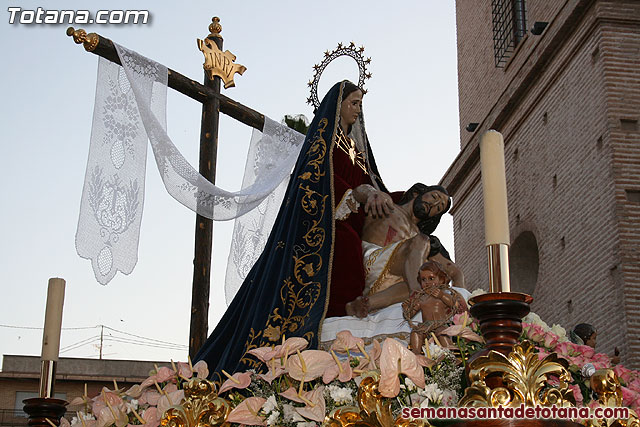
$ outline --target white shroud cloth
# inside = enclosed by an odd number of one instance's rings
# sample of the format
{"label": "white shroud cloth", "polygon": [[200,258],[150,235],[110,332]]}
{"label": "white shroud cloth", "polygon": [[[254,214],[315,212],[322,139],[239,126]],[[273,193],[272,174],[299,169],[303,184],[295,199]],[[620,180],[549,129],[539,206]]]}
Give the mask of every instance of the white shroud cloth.
{"label": "white shroud cloth", "polygon": [[[356,337],[363,338],[367,345],[374,339],[383,339],[387,337],[393,337],[406,340],[410,334],[411,330],[407,322],[403,319],[402,304],[397,303],[376,312],[362,319],[352,316],[334,317],[325,319],[322,328],[321,338],[320,339],[322,348],[328,346],[332,341],[336,339],[336,334],[344,330],[348,330]],[[456,287],[451,287],[457,291],[468,301],[471,293],[465,289]],[[421,313],[419,311],[413,319],[418,322],[422,321]]]}

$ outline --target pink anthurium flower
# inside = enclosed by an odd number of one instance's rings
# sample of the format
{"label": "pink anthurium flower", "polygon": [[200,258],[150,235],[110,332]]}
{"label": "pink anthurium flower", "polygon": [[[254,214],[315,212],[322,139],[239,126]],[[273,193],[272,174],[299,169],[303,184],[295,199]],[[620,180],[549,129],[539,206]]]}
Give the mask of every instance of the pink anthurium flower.
{"label": "pink anthurium flower", "polygon": [[306,406],[301,408],[294,409],[302,416],[314,421],[321,422],[325,419],[326,404],[323,393],[324,391],[324,386],[319,386],[309,392],[303,392],[302,395],[305,401]]}
{"label": "pink anthurium flower", "polygon": [[274,353],[273,357],[278,358],[286,357],[304,349],[308,346],[308,342],[306,339],[299,337],[293,337],[287,339],[280,345],[275,346],[273,349]]}
{"label": "pink anthurium flower", "polygon": [[286,364],[286,368],[290,376],[296,380],[303,382],[310,381],[323,375],[325,370],[334,363],[332,356],[327,352],[319,350],[305,350],[289,357]]}
{"label": "pink anthurium flower", "polygon": [[384,397],[394,397],[399,393],[400,385],[398,375],[402,373],[406,375],[420,388],[425,388],[424,370],[418,363],[415,355],[399,342],[391,338],[387,338],[384,342],[380,359],[380,363],[381,375],[379,385],[379,390]]}
{"label": "pink anthurium flower", "polygon": [[284,358],[301,350],[302,350],[308,346],[308,342],[306,339],[298,337],[293,337],[283,341],[283,343],[272,348],[267,346],[249,350],[248,352],[256,357],[266,364],[270,364],[270,361],[275,358]]}
{"label": "pink anthurium flower", "polygon": [[148,403],[149,405],[153,405],[153,406],[157,405],[158,401],[160,398],[160,394],[159,392],[155,390],[148,389],[143,392],[139,399],[139,403],[142,404]]}
{"label": "pink anthurium flower", "polygon": [[190,379],[193,375],[193,371],[188,363],[180,362],[178,362],[177,365],[178,376],[186,380]]}
{"label": "pink anthurium flower", "polygon": [[226,422],[231,423],[236,423],[246,425],[250,425],[265,426],[266,424],[264,419],[258,413],[266,401],[266,399],[261,397],[249,397],[241,402],[238,406],[231,411],[228,416]]}
{"label": "pink anthurium flower", "polygon": [[248,353],[253,355],[263,362],[268,364],[274,357],[274,348],[267,346],[255,348],[248,351]]}
{"label": "pink anthurium flower", "polygon": [[84,407],[84,405],[89,403],[90,401],[87,397],[83,396],[80,396],[73,399],[69,403],[69,407],[72,408],[77,408]]}
{"label": "pink anthurium flower", "polygon": [[364,342],[362,338],[354,337],[350,331],[344,330],[345,331],[338,332],[336,336],[336,340],[332,344],[330,350],[331,350],[343,353],[348,353],[352,350],[357,351],[364,347]]}
{"label": "pink anthurium flower", "polygon": [[301,403],[305,403],[302,398],[298,395],[298,393],[296,389],[292,387],[289,387],[288,389],[283,392],[282,392],[278,394],[286,398],[295,402]]}
{"label": "pink anthurium flower", "polygon": [[483,338],[478,335],[472,331],[467,325],[468,315],[466,311],[463,316],[462,320],[460,324],[455,324],[441,331],[441,334],[451,336],[458,336],[470,341],[475,341],[480,343],[484,342]]}
{"label": "pink anthurium flower", "polygon": [[270,384],[273,380],[277,378],[281,375],[287,372],[284,366],[279,361],[275,361],[273,358],[269,364],[268,362],[269,370],[266,374],[260,374],[257,376]]}
{"label": "pink anthurium flower", "polygon": [[327,384],[334,380],[337,376],[340,382],[345,382],[350,381],[353,377],[353,371],[350,365],[349,359],[342,361],[338,359],[333,350],[331,350],[331,354],[333,358],[335,363],[327,368],[323,374],[323,382]]}
{"label": "pink anthurium flower", "polygon": [[157,406],[159,413],[162,414],[173,405],[178,405],[184,398],[184,390],[177,390],[170,393],[166,393],[160,397]]}
{"label": "pink anthurium flower", "polygon": [[110,406],[112,409],[116,409],[120,411],[125,411],[125,407],[124,402],[117,394],[104,387],[101,393],[93,399],[92,410],[93,414],[99,415],[103,411],[101,410]]}
{"label": "pink anthurium flower", "polygon": [[240,373],[236,373],[232,376],[223,371],[223,372],[228,378],[222,385],[218,393],[221,394],[228,390],[235,388],[242,389],[246,388],[250,385],[251,381],[251,372]]}
{"label": "pink anthurium flower", "polygon": [[163,389],[163,392],[166,393],[171,393],[177,391],[178,389],[176,384],[170,383],[171,384],[167,384]]}
{"label": "pink anthurium flower", "polygon": [[152,407],[147,408],[142,414],[142,417],[145,422],[145,427],[158,427],[160,423],[161,417],[156,407]]}
{"label": "pink anthurium flower", "polygon": [[423,355],[416,355],[416,359],[418,364],[423,367],[430,368],[437,364],[440,360],[444,359],[444,355],[443,355],[437,360],[430,359]]}
{"label": "pink anthurium flower", "polygon": [[209,372],[208,367],[205,361],[204,360],[200,360],[193,366],[193,370],[196,374],[197,378],[205,379],[209,376]]}
{"label": "pink anthurium flower", "polygon": [[157,375],[153,374],[155,375],[152,375],[143,381],[140,385],[141,388],[144,389],[153,385],[158,382],[157,377]]}
{"label": "pink anthurium flower", "polygon": [[105,427],[110,426],[114,424],[118,427],[125,427],[128,423],[128,417],[124,411],[118,408],[114,407],[106,406],[100,410],[97,422],[97,427]]}
{"label": "pink anthurium flower", "polygon": [[126,395],[135,399],[139,398],[145,390],[141,385],[137,384],[129,388],[125,393]]}
{"label": "pink anthurium flower", "polygon": [[371,347],[368,352],[363,348],[359,351],[365,355],[360,361],[355,371],[359,373],[378,369],[378,364],[380,356],[382,349],[380,344],[378,340],[374,340]]}
{"label": "pink anthurium flower", "polygon": [[171,380],[175,380],[176,375],[175,371],[167,367],[160,367],[157,371],[156,376],[155,374],[156,380],[156,382],[160,383],[165,382]]}

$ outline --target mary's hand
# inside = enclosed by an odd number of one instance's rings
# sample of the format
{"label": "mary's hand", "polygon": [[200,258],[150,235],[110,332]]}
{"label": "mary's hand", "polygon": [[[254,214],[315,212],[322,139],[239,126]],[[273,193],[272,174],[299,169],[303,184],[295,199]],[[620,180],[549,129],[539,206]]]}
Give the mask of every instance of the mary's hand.
{"label": "mary's hand", "polygon": [[394,209],[394,204],[392,199],[389,194],[378,190],[372,190],[368,195],[366,203],[364,208],[366,214],[370,215],[374,218],[383,217],[388,217]]}

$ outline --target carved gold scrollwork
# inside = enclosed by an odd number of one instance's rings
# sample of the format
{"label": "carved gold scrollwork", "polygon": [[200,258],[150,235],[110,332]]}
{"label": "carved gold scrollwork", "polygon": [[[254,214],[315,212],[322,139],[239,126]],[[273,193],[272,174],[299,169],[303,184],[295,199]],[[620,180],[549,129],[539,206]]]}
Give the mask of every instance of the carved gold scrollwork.
{"label": "carved gold scrollwork", "polygon": [[[575,406],[575,400],[572,392],[568,386],[571,379],[566,360],[559,358],[554,352],[540,361],[534,350],[534,346],[528,340],[516,345],[508,357],[494,351],[473,361],[470,366],[469,378],[471,385],[465,390],[465,394],[460,402],[460,406],[488,406],[495,407],[500,406],[517,407],[523,404],[527,406],[552,406]],[[502,386],[492,388],[488,386],[486,381],[488,376],[499,377],[502,382]],[[559,380],[559,384],[554,387],[550,386],[548,381],[550,376],[554,376]]]}
{"label": "carved gold scrollwork", "polygon": [[370,376],[363,379],[358,389],[357,399],[358,403],[358,408],[352,407],[341,408],[337,409],[331,414],[326,417],[324,425],[332,427],[389,427],[395,425],[391,411],[391,403],[383,398],[378,389],[379,379],[374,376]]}
{"label": "carved gold scrollwork", "polygon": [[[598,396],[598,402],[603,406],[616,408],[615,407],[623,407],[623,399],[621,385],[616,375],[612,369],[600,369],[593,374],[590,379],[591,388]],[[640,427],[640,420],[634,411],[630,410],[628,419],[593,419],[585,420],[584,425],[588,427],[607,427],[611,426],[630,427]]]}
{"label": "carved gold scrollwork", "polygon": [[172,407],[165,412],[161,421],[161,427],[211,427],[222,426],[227,427],[226,419],[231,410],[230,404],[224,399],[218,397],[215,386],[212,382],[207,380],[194,378],[189,381],[185,387],[185,398],[179,406]]}

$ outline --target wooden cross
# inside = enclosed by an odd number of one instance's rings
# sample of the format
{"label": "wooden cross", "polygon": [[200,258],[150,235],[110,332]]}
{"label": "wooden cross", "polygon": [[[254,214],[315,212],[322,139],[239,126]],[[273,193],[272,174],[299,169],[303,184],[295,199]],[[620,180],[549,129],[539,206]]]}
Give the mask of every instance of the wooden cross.
{"label": "wooden cross", "polygon": [[[204,74],[204,85],[168,68],[168,86],[201,103],[203,107],[200,138],[199,173],[214,184],[215,177],[218,140],[219,112],[223,113],[247,125],[262,131],[264,124],[264,115],[225,96],[220,93],[221,74],[231,75],[231,82],[233,82],[233,73],[227,72],[210,76],[207,69]],[[194,262],[189,347],[189,355],[193,357],[206,340],[208,331],[208,321],[213,225],[213,221],[197,214],[196,218]],[[77,44],[82,44],[86,50],[121,65],[116,49],[112,41],[95,33],[87,33],[83,29],[75,30],[70,26],[67,30],[67,35],[72,37]],[[215,45],[221,52],[223,39],[220,35],[221,29],[218,18],[214,17],[209,27],[210,33],[206,41],[201,43],[211,46]],[[228,68],[242,74],[244,67],[232,64]],[[227,58],[236,57],[226,51],[223,55]],[[225,87],[231,86],[225,78]]]}

